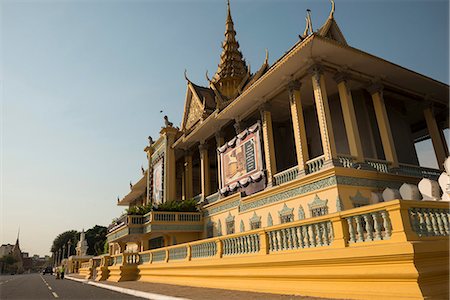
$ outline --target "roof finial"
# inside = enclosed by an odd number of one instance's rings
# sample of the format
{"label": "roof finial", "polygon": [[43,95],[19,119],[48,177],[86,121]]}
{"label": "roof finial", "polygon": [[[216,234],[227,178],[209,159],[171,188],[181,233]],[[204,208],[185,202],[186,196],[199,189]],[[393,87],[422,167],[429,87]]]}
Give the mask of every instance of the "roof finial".
{"label": "roof finial", "polygon": [[330,0],[332,6],[331,11],[329,17],[331,20],[334,16],[335,6],[335,4],[334,0]]}
{"label": "roof finial", "polygon": [[187,76],[187,69],[185,69],[184,72],[184,76],[186,80],[186,81],[191,82]]}
{"label": "roof finial", "polygon": [[305,29],[302,35],[299,35],[299,37],[301,41],[303,40],[309,35],[313,33],[313,29],[311,17],[311,10],[309,9],[307,9],[307,14],[305,18],[306,23],[305,25]]}
{"label": "roof finial", "polygon": [[268,64],[269,54],[267,47],[265,50],[265,59],[264,63],[267,64]]}
{"label": "roof finial", "polygon": [[208,71],[207,69],[205,75],[208,82],[211,83],[211,81],[208,75]]}

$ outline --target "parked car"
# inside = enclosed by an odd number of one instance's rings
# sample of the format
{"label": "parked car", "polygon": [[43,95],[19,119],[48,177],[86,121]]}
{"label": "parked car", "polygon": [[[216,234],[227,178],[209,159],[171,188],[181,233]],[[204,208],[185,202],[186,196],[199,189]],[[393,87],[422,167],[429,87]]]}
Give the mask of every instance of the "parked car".
{"label": "parked car", "polygon": [[46,267],[42,272],[43,275],[48,274],[52,275],[53,274],[53,270],[52,267]]}

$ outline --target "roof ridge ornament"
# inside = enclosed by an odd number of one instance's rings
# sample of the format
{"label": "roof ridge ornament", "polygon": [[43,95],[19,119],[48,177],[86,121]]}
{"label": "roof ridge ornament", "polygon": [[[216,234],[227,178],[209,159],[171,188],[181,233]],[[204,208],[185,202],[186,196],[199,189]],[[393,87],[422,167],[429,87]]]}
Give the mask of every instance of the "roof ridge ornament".
{"label": "roof ridge ornament", "polygon": [[334,0],[330,0],[332,6],[331,9],[329,16],[329,20],[330,19],[334,18],[335,7],[335,3]]}
{"label": "roof ridge ornament", "polygon": [[300,40],[302,41],[308,36],[314,32],[313,29],[312,21],[311,16],[311,10],[309,9],[306,10],[305,25],[305,29],[302,35],[299,35]]}
{"label": "roof ridge ornament", "polygon": [[188,83],[192,83],[191,82],[187,76],[187,69],[184,70],[184,75],[185,79]]}

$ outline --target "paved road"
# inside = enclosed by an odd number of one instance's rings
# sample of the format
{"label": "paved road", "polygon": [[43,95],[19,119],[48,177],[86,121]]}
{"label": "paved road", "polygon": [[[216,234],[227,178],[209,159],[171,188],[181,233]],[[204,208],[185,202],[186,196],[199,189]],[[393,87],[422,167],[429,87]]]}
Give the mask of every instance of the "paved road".
{"label": "paved road", "polygon": [[54,275],[27,274],[25,275],[6,275],[0,276],[0,299],[57,299],[138,299],[142,299],[89,285],[65,279],[63,280],[56,280]]}

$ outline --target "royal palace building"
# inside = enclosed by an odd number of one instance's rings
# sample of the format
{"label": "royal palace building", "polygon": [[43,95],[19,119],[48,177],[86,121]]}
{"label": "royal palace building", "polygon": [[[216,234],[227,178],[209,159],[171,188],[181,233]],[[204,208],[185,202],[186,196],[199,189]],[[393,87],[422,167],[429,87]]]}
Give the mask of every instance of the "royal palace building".
{"label": "royal palace building", "polygon": [[[443,132],[449,125],[449,86],[348,45],[334,17],[334,1],[328,18],[318,30],[313,30],[309,11],[305,30],[295,45],[270,66],[267,58],[253,74],[240,51],[229,3],[219,64],[215,75],[207,76],[208,86],[198,86],[187,77],[183,119],[178,128],[166,119],[157,139],[150,138],[145,150],[149,162],[142,177],[117,204],[128,208],[128,213],[117,218],[108,228],[109,253],[83,265],[80,272],[97,280],[136,280],[253,291],[341,298],[409,298],[448,297],[448,241],[449,227],[448,176],[445,171],[448,149]],[[431,138],[439,169],[423,168],[419,164],[415,143]]]}

